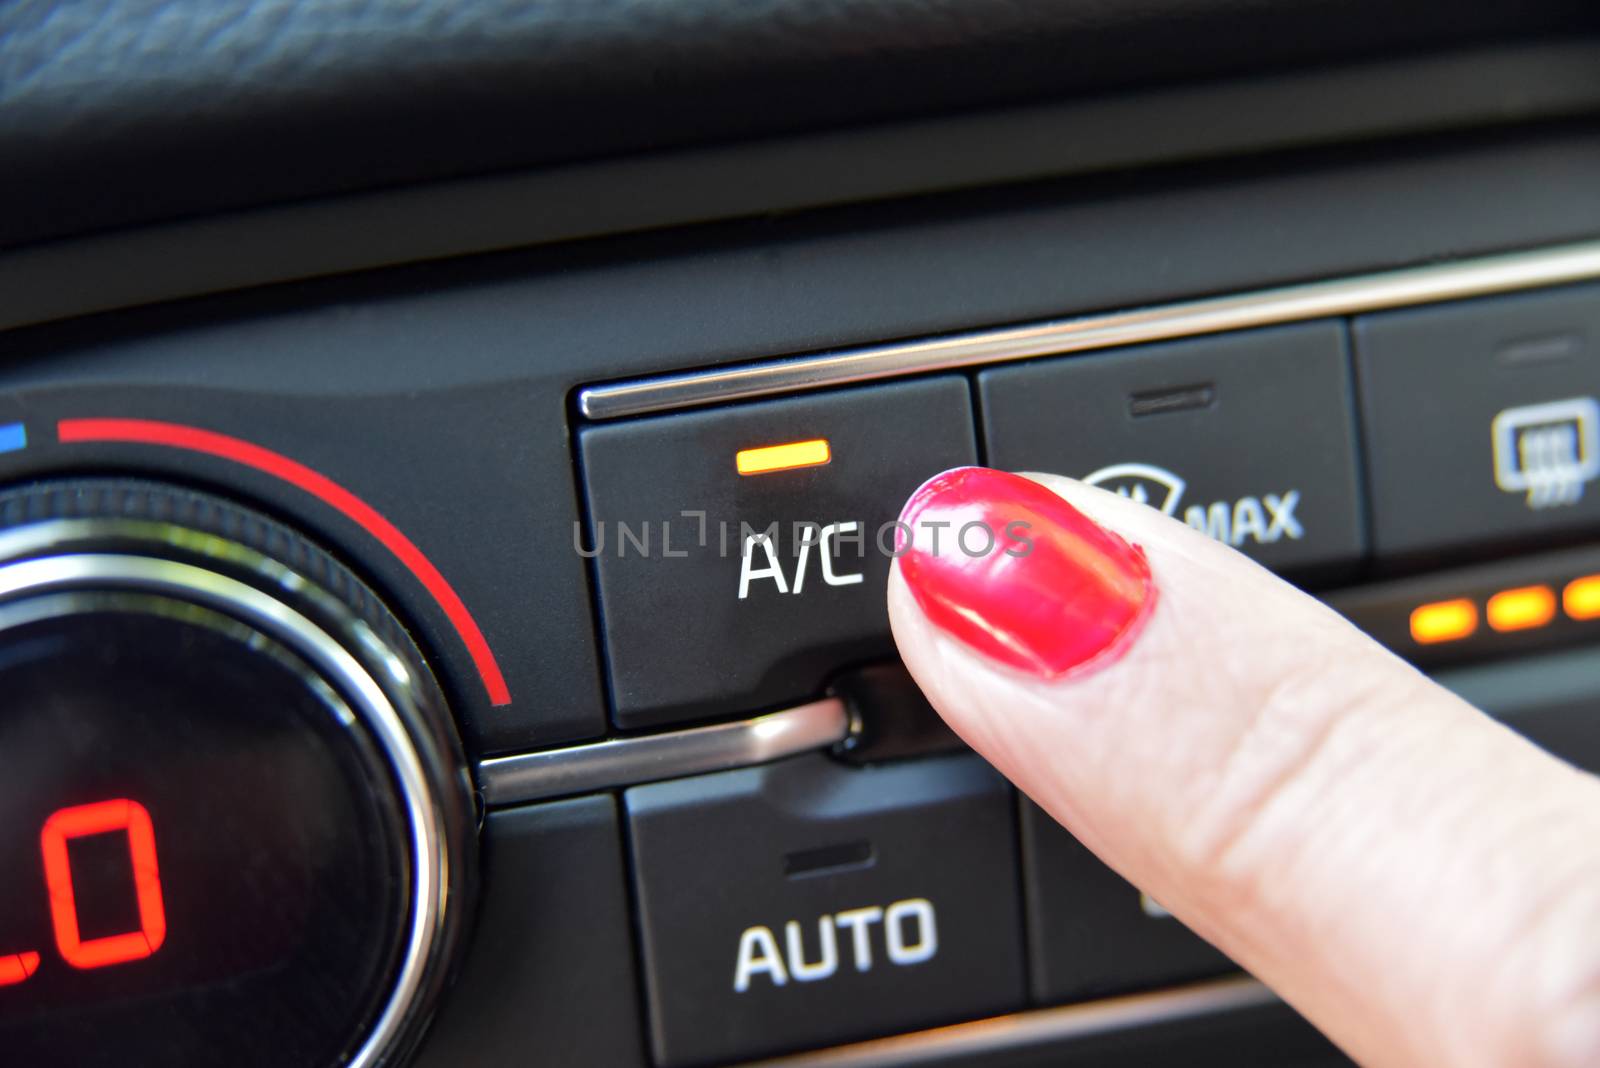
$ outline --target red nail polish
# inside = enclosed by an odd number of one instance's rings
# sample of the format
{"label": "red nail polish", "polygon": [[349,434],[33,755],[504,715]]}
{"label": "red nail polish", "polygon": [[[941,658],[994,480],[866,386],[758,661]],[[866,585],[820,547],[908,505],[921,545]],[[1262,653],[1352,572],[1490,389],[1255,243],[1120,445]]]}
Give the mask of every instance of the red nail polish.
{"label": "red nail polish", "polygon": [[1145,553],[1095,523],[1043,485],[1010,473],[972,467],[945,471],[920,487],[902,510],[898,567],[928,619],[973,648],[1007,665],[1050,679],[1111,660],[1129,645],[1155,603],[1155,590]]}

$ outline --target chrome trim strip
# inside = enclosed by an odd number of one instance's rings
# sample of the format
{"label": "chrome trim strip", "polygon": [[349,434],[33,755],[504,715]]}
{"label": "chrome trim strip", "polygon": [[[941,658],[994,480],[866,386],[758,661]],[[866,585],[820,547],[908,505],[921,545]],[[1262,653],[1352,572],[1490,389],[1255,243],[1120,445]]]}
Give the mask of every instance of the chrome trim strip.
{"label": "chrome trim strip", "polygon": [[1600,278],[1600,239],[1573,244],[1089,316],[799,357],[591,386],[578,392],[578,410],[587,419],[603,420],[906,375],[1163,340],[1501,293]]}
{"label": "chrome trim strip", "polygon": [[491,806],[517,804],[768,762],[838,744],[849,735],[851,721],[841,698],[828,698],[786,710],[739,721],[584,744],[558,749],[486,759],[478,764],[478,779],[485,803]]}
{"label": "chrome trim strip", "polygon": [[752,1063],[745,1068],[762,1065],[785,1068],[899,1068],[937,1059],[941,1063],[954,1056],[995,1056],[1028,1045],[1114,1033],[1216,1013],[1259,1007],[1280,1002],[1276,995],[1257,980],[1243,975],[1161,991],[1029,1011]]}
{"label": "chrome trim strip", "polygon": [[[46,592],[114,588],[159,592],[210,608],[272,636],[345,688],[342,695],[357,709],[387,757],[405,803],[413,875],[406,892],[410,899],[404,956],[387,1000],[359,1047],[346,1061],[347,1068],[373,1068],[386,1058],[408,1019],[441,926],[447,880],[444,833],[425,771],[405,725],[383,688],[351,653],[318,624],[266,592],[232,578],[189,563],[121,553],[67,553],[0,564],[0,600],[17,600]],[[64,529],[92,529],[95,521],[46,522],[5,532],[0,541],[8,552],[30,543],[47,543]]]}

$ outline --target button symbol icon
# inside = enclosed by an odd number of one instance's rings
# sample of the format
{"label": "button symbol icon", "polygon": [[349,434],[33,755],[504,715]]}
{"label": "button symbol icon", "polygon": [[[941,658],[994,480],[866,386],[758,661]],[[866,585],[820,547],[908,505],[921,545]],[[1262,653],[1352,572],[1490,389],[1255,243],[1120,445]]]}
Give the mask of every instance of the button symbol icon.
{"label": "button symbol icon", "polygon": [[[744,534],[738,592],[739,601],[749,598],[752,581],[765,578],[773,582],[779,594],[799,595],[803,592],[810,552],[813,547],[819,548],[818,558],[823,581],[829,586],[847,586],[864,582],[864,573],[838,573],[834,566],[834,551],[839,541],[853,541],[860,549],[862,533],[859,521],[818,526],[813,523],[802,524],[792,590],[775,548],[776,524],[762,532]],[[766,557],[765,567],[754,561],[754,550],[758,545]]]}
{"label": "button symbol icon", "polygon": [[1524,492],[1527,507],[1534,510],[1576,504],[1582,497],[1584,484],[1600,476],[1600,404],[1594,397],[1581,397],[1505,409],[1496,415],[1491,423],[1495,482],[1502,491],[1513,493]]}
{"label": "button symbol icon", "polygon": [[1274,544],[1281,540],[1296,541],[1304,537],[1304,528],[1295,513],[1301,498],[1299,489],[1290,489],[1281,494],[1267,494],[1217,501],[1207,505],[1190,505],[1178,517],[1178,509],[1186,486],[1185,479],[1166,469],[1145,463],[1120,463],[1098,469],[1081,480],[1087,484],[1102,487],[1136,502],[1150,505],[1214,539],[1237,548],[1251,540],[1259,545]]}
{"label": "button symbol icon", "polygon": [[1169,516],[1174,516],[1186,487],[1185,480],[1164,468],[1142,463],[1120,463],[1101,468],[1083,478],[1082,482],[1110,490],[1139,503],[1150,504]]}
{"label": "button symbol icon", "polygon": [[1141,891],[1139,895],[1140,911],[1146,916],[1156,919],[1172,919],[1172,913],[1159,902],[1145,893]]}
{"label": "button symbol icon", "polygon": [[818,960],[806,962],[804,925],[793,919],[783,925],[787,955],[780,953],[778,940],[772,929],[761,924],[747,928],[740,936],[733,986],[735,993],[748,992],[755,976],[766,975],[774,987],[783,987],[793,980],[804,983],[830,978],[837,973],[840,959],[838,928],[845,928],[849,933],[855,971],[865,973],[874,969],[871,933],[871,925],[881,923],[886,958],[892,965],[905,966],[924,963],[937,955],[938,939],[934,908],[926,897],[896,901],[888,906],[853,908],[817,919]]}

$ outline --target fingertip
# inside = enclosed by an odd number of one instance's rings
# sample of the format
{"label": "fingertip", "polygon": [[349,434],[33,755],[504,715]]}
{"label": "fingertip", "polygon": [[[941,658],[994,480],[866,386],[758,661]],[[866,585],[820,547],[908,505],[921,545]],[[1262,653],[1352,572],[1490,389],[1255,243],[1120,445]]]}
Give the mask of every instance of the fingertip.
{"label": "fingertip", "polygon": [[924,616],[941,630],[996,663],[1046,680],[1089,671],[1115,659],[1136,637],[1156,604],[1156,590],[1146,555],[1115,532],[1095,523],[1049,487],[1018,475],[981,468],[963,468],[936,476],[917,491],[901,513],[899,573]]}

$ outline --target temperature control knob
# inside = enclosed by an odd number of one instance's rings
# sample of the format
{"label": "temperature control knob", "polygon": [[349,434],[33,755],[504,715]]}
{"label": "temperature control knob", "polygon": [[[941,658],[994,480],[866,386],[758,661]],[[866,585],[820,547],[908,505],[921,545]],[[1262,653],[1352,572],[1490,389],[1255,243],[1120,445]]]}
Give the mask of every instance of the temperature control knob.
{"label": "temperature control knob", "polygon": [[368,1068],[401,1061],[420,1035],[458,949],[476,859],[471,784],[439,690],[403,628],[366,586],[331,556],[276,521],[208,494],[129,480],[53,481],[0,493],[0,1045],[5,1063],[45,1065],[207,1064]]}

